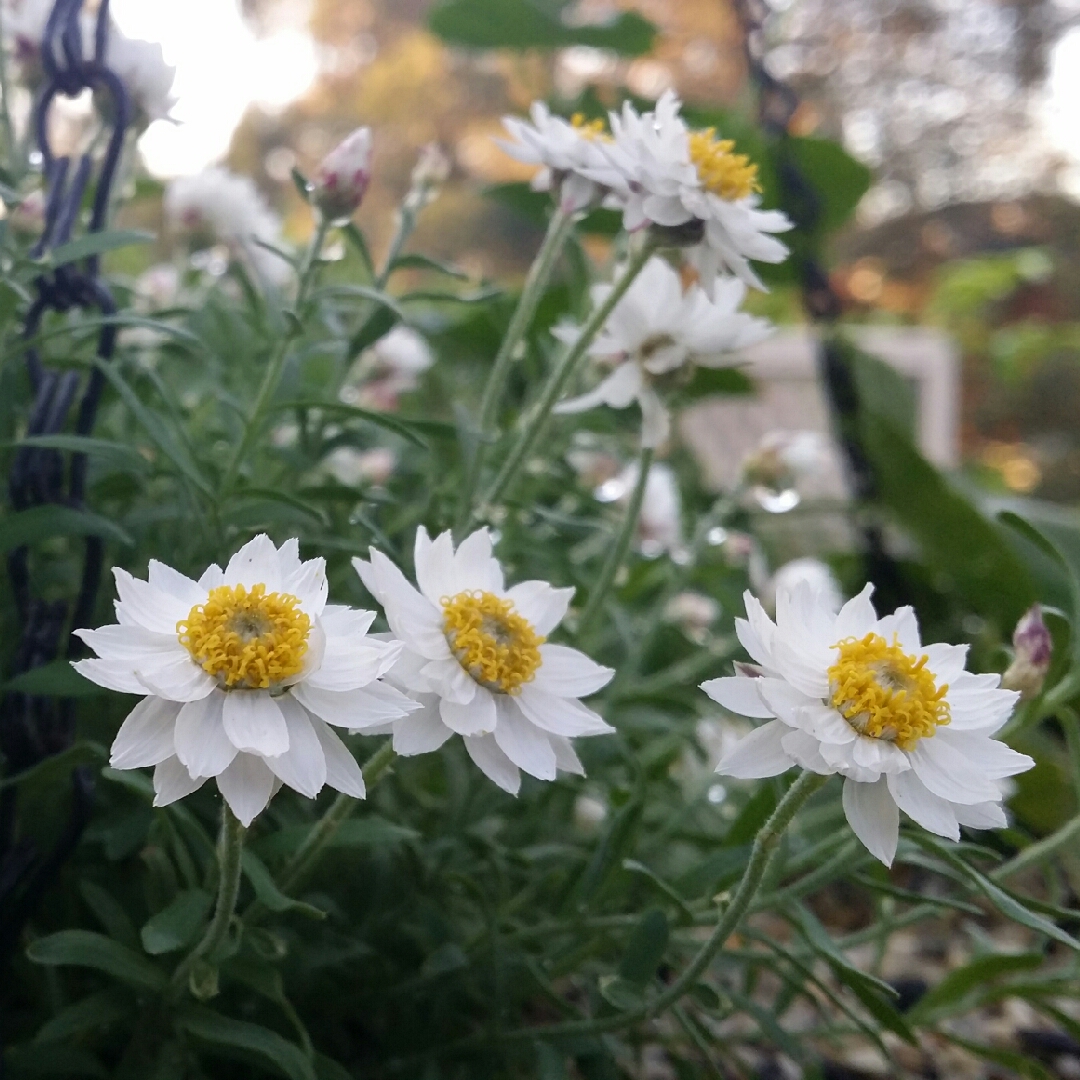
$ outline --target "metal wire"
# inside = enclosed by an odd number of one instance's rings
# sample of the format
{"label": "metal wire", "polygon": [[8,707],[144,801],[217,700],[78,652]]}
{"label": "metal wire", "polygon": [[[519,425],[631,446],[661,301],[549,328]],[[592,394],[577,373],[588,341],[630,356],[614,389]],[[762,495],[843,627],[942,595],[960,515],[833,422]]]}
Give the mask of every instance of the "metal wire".
{"label": "metal wire", "polygon": [[[47,195],[43,232],[30,254],[39,260],[73,239],[88,192],[93,187],[86,233],[103,230],[131,113],[131,103],[122,80],[108,68],[109,2],[102,0],[96,19],[92,55],[83,54],[83,0],[55,0],[40,46],[45,81],[34,107],[32,122]],[[0,790],[0,966],[16,946],[24,924],[82,834],[93,806],[93,776],[79,767],[70,774],[72,797],[66,825],[51,850],[43,853],[18,833],[16,788]],[[104,555],[100,537],[85,538],[79,587],[73,603],[35,596],[30,548],[25,545],[11,552],[6,562],[15,605],[22,627],[13,675],[26,673],[58,659],[80,656],[81,644],[70,631],[90,621],[100,582]],[[10,777],[69,747],[74,737],[75,701],[70,698],[10,692],[0,700],[0,745]],[[91,433],[104,385],[104,373],[97,367],[86,377],[74,370],[58,371],[46,367],[37,348],[26,349],[27,374],[34,397],[28,420],[27,436]],[[7,485],[12,512],[50,505],[85,510],[86,455],[37,446],[22,446],[15,455]],[[93,255],[42,271],[33,282],[35,297],[24,318],[23,339],[35,338],[47,313],[89,309],[108,317],[118,311],[111,292],[100,276],[100,256]],[[50,112],[57,96],[76,97],[86,89],[108,96],[110,133],[104,154],[96,163],[91,150],[73,159],[55,155],[49,141]],[[107,363],[115,351],[117,327],[106,324],[98,334],[97,357]]]}

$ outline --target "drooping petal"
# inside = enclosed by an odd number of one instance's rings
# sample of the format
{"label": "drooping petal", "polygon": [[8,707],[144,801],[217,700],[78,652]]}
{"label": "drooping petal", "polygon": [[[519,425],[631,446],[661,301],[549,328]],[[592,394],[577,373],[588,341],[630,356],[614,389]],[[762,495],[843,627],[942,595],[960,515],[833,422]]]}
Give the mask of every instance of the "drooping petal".
{"label": "drooping petal", "polygon": [[361,768],[338,735],[326,724],[317,717],[311,717],[310,722],[323,750],[326,767],[326,783],[337,791],[355,798],[361,799],[366,797],[366,788]]}
{"label": "drooping petal", "polygon": [[223,719],[224,729],[229,739],[238,750],[262,756],[275,756],[285,753],[289,748],[289,737],[288,728],[278,703],[265,691],[251,690],[238,691],[234,690],[226,693],[223,709]]}
{"label": "drooping petal", "polygon": [[530,722],[546,732],[567,737],[583,737],[612,733],[615,729],[604,721],[602,717],[576,699],[560,697],[542,690],[534,684],[526,684],[513,700],[517,707]]}
{"label": "drooping petal", "polygon": [[153,778],[155,794],[153,806],[162,807],[170,804],[197,790],[205,782],[205,778],[192,778],[186,769],[175,756],[163,760],[155,767]]}
{"label": "drooping petal", "polygon": [[559,771],[568,772],[574,775],[585,776],[585,770],[572,744],[568,738],[562,736],[549,734],[549,741],[556,757],[556,764]]}
{"label": "drooping petal", "polygon": [[546,643],[540,646],[541,664],[532,683],[536,688],[561,697],[584,697],[596,692],[608,684],[615,673],[613,669],[599,665],[577,649],[555,644]]}
{"label": "drooping petal", "polygon": [[713,700],[729,711],[741,716],[759,718],[772,718],[777,715],[763,699],[760,690],[761,679],[732,676],[713,679],[700,684],[700,688]]}
{"label": "drooping petal", "polygon": [[238,751],[224,729],[223,711],[226,694],[219,691],[197,701],[184,703],[176,719],[175,730],[175,753],[193,777],[215,777],[231,764]]}
{"label": "drooping petal", "polygon": [[423,708],[395,722],[393,728],[393,745],[395,752],[403,756],[411,756],[438,750],[454,733],[441,719],[438,698],[426,697]]}
{"label": "drooping petal", "polygon": [[782,738],[792,729],[779,720],[773,720],[756,729],[739,741],[722,759],[716,769],[717,773],[741,779],[758,779],[778,775],[793,766],[794,762],[781,745]]}
{"label": "drooping petal", "polygon": [[1007,827],[1008,821],[1006,814],[999,802],[986,802],[968,805],[951,804],[955,816],[960,826],[977,829],[994,829]]}
{"label": "drooping petal", "polygon": [[159,764],[174,754],[174,727],[177,714],[181,707],[178,703],[170,702],[149,695],[138,703],[123,722],[114,739],[110,753],[110,766],[115,769],[132,769]]}
{"label": "drooping petal", "polygon": [[82,676],[95,684],[117,692],[141,696],[146,695],[147,689],[127,666],[99,659],[90,658],[72,663],[72,667]]}
{"label": "drooping petal", "polygon": [[440,713],[442,721],[450,730],[459,734],[472,736],[489,733],[495,730],[497,721],[495,696],[485,688],[477,687],[474,697],[469,703],[461,704],[445,699],[440,702]]}
{"label": "drooping petal", "polygon": [[498,786],[512,795],[517,795],[520,789],[521,781],[520,773],[517,767],[498,746],[493,735],[465,737],[463,741],[468,754],[481,771]]}
{"label": "drooping petal", "polygon": [[542,780],[553,780],[556,774],[556,758],[547,735],[527,719],[513,701],[500,696],[497,700],[498,710],[498,721],[493,734],[497,745],[514,764],[530,775]]}
{"label": "drooping petal", "polygon": [[316,797],[326,781],[326,762],[322,746],[314,730],[308,712],[288,694],[277,700],[289,731],[289,749],[282,755],[265,759],[267,765],[282,782],[308,798]]}
{"label": "drooping petal", "polygon": [[906,772],[887,776],[888,787],[897,806],[917,823],[929,831],[953,840],[959,840],[959,825],[951,803],[930,792],[919,779],[913,769]]}
{"label": "drooping petal", "polygon": [[548,635],[560,624],[565,615],[576,590],[572,587],[564,588],[556,588],[542,580],[528,580],[516,584],[506,592],[506,598],[512,601],[517,612],[530,622],[536,632],[541,635]]}
{"label": "drooping petal", "polygon": [[986,776],[992,779],[1000,779],[1026,771],[1034,766],[1035,762],[1031,757],[1013,750],[1003,742],[978,734],[950,731],[948,727],[941,727],[934,738],[942,741],[967,758]]}
{"label": "drooping petal", "polygon": [[886,778],[882,777],[874,783],[860,783],[849,778],[844,781],[842,801],[846,817],[853,831],[871,854],[887,866],[891,866],[898,842],[899,814],[897,806],[890,793]]}
{"label": "drooping petal", "polygon": [[217,778],[218,788],[234,814],[245,827],[249,827],[253,819],[267,806],[272,795],[275,782],[274,774],[260,756],[241,752]]}

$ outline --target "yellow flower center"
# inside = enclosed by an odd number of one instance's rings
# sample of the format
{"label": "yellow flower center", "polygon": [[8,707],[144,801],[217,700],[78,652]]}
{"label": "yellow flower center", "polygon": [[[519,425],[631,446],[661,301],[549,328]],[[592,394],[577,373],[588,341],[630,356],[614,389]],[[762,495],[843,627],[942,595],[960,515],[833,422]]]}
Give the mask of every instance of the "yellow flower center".
{"label": "yellow flower center", "polygon": [[572,115],[570,123],[583,138],[590,140],[610,141],[610,136],[607,131],[604,119],[587,120],[584,114],[579,112]]}
{"label": "yellow flower center", "polygon": [[442,599],[444,632],[451,649],[461,665],[478,683],[493,691],[516,694],[524,684],[532,680],[541,664],[539,647],[546,639],[537,634],[531,624],[514,610],[512,602],[485,591],[467,591]]}
{"label": "yellow flower center", "polygon": [[729,201],[738,200],[761,190],[758,180],[758,166],[750,162],[747,155],[733,153],[735,143],[731,140],[716,140],[714,127],[689,134],[689,147],[690,157],[697,170],[700,181],[707,190]]}
{"label": "yellow flower center", "polygon": [[920,738],[932,736],[939,725],[947,725],[951,719],[947,698],[948,685],[938,686],[934,674],[927,668],[928,656],[916,657],[905,653],[895,639],[891,645],[879,634],[869,633],[861,639],[849,638],[838,643],[839,658],[828,670],[833,705],[854,729],[863,735],[896,743],[902,750],[911,751]]}
{"label": "yellow flower center", "polygon": [[217,587],[211,590],[206,601],[192,608],[187,618],[177,623],[177,633],[180,641],[199,665],[225,688],[264,689],[300,673],[307,650],[311,619],[299,607],[298,597],[284,593],[266,593],[265,585],[257,584],[247,591],[243,585]]}

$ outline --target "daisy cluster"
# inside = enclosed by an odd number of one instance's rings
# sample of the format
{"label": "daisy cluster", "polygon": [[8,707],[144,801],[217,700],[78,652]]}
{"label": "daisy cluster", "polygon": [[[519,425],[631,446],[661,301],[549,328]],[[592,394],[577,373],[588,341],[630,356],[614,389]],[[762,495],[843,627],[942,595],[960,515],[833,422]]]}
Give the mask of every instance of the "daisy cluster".
{"label": "daisy cluster", "polygon": [[312,799],[327,785],[358,799],[366,794],[362,772],[337,731],[391,734],[395,752],[407,756],[436,750],[456,734],[477,766],[500,787],[516,795],[523,772],[543,780],[553,780],[557,770],[584,773],[570,739],[614,730],[578,699],[604,687],[614,674],[573,648],[547,641],[565,615],[573,592],[534,579],[507,588],[487,530],[476,531],[455,549],[449,532],[432,540],[422,527],[415,536],[415,587],[388,557],[372,548],[369,561],[354,560],[356,571],[384,609],[392,634],[369,634],[376,613],[329,604],[324,559],[300,560],[296,539],[279,546],[261,534],[238,551],[224,569],[212,564],[197,581],[153,560],[146,581],[115,568],[117,624],[77,632],[97,656],[74,664],[82,675],[105,688],[142,697],[119,729],[109,761],[117,769],[154,767],[155,805],[172,804],[212,779],[236,816],[246,827],[283,784]]}

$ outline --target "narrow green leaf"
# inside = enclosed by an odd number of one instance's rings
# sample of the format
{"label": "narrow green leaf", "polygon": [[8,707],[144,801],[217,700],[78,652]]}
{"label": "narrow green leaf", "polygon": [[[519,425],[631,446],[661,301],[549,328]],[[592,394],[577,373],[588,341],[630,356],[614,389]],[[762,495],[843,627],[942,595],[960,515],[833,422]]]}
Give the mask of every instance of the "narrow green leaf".
{"label": "narrow green leaf", "polygon": [[135,230],[118,230],[92,233],[62,245],[47,253],[43,261],[52,266],[59,266],[95,255],[133,245],[150,243],[157,239],[153,233]]}
{"label": "narrow green leaf", "polygon": [[643,914],[631,936],[618,970],[619,978],[632,985],[643,987],[653,979],[667,946],[669,937],[669,925],[665,913],[659,909],[652,909]]}
{"label": "narrow green leaf", "polygon": [[264,500],[282,504],[298,511],[308,518],[324,526],[328,524],[327,520],[319,509],[311,506],[296,496],[284,491],[258,487],[249,487],[236,492],[235,496],[237,500],[249,499],[254,500]]}
{"label": "narrow green leaf", "polygon": [[103,935],[88,931],[74,929],[61,931],[33,941],[27,949],[27,956],[33,962],[48,966],[88,967],[102,971],[121,981],[142,989],[159,990],[165,983],[165,975],[160,969],[132,950]]}
{"label": "narrow green leaf", "polygon": [[91,881],[84,879],[79,882],[79,891],[83,899],[110,937],[126,946],[138,948],[140,944],[139,936],[134,924],[120,903],[110,892]]}
{"label": "narrow green leaf", "polygon": [[399,322],[401,317],[389,307],[382,306],[372,313],[349,340],[347,351],[347,356],[350,362],[383,337]]}
{"label": "narrow green leaf", "polygon": [[202,889],[194,888],[180,891],[165,908],[152,916],[142,928],[140,934],[143,947],[148,954],[158,955],[176,951],[194,942],[204,922],[212,904],[212,897]]}
{"label": "narrow green leaf", "polygon": [[132,1011],[131,1001],[127,995],[115,988],[96,993],[58,1011],[40,1028],[34,1038],[35,1043],[58,1042],[80,1034],[107,1026],[130,1016]]}
{"label": "narrow green leaf", "polygon": [[598,981],[598,988],[602,997],[615,1008],[621,1011],[626,1011],[634,1009],[642,1005],[644,998],[641,986],[627,981],[617,974],[609,974],[600,977]]}
{"label": "narrow green leaf", "polygon": [[53,504],[45,504],[7,515],[0,522],[0,551],[6,553],[24,545],[28,545],[57,536],[99,536],[125,546],[133,545],[133,541],[129,534],[112,520],[91,512]]}
{"label": "narrow green leaf", "polygon": [[350,222],[342,228],[342,233],[357,252],[369,278],[375,280],[376,274],[373,261],[363,233],[354,222]]}
{"label": "narrow green leaf", "polygon": [[431,270],[461,280],[469,280],[470,276],[467,272],[446,262],[425,255],[414,253],[410,253],[397,256],[392,265],[392,271],[407,269]]}
{"label": "narrow green leaf", "polygon": [[989,955],[976,958],[964,966],[949,972],[939,983],[931,988],[908,1012],[910,1022],[918,1024],[939,1013],[955,1012],[965,1004],[965,998],[974,991],[984,988],[987,983],[1002,975],[1039,968],[1045,958],[1040,952]]}
{"label": "narrow green leaf", "polygon": [[987,1061],[1011,1071],[1029,1080],[1055,1080],[1055,1074],[1033,1059],[1017,1052],[984,1045],[967,1040],[948,1030],[939,1033],[954,1044]]}
{"label": "narrow green leaf", "polygon": [[82,698],[102,695],[108,691],[86,679],[76,671],[66,659],[57,659],[14,677],[4,687],[5,692],[18,692],[34,696],[49,696]]}
{"label": "narrow green leaf", "polygon": [[243,1056],[253,1055],[264,1065],[292,1080],[317,1080],[313,1064],[298,1046],[271,1030],[256,1024],[231,1019],[205,1008],[196,1007],[184,1011],[179,1018],[180,1025],[192,1035],[206,1042],[229,1050],[242,1052]]}
{"label": "narrow green leaf", "polygon": [[242,855],[242,866],[245,874],[252,885],[258,898],[266,907],[275,912],[296,911],[317,919],[325,918],[326,913],[315,906],[290,898],[280,891],[264,864],[251,850],[247,848]]}
{"label": "narrow green leaf", "polygon": [[111,464],[133,472],[144,473],[150,471],[151,463],[134,448],[125,444],[103,439],[65,434],[51,435],[29,436],[20,441],[6,444],[10,448],[27,447],[37,447],[90,455],[107,461]]}
{"label": "narrow green leaf", "polygon": [[273,411],[281,411],[303,409],[319,409],[329,413],[347,418],[353,418],[385,429],[399,435],[415,445],[423,448],[427,448],[427,443],[417,431],[418,425],[397,416],[333,401],[327,402],[315,400],[299,400],[276,405]]}
{"label": "narrow green leaf", "polygon": [[[7,777],[0,781],[0,790],[16,786],[25,782],[49,777],[54,774],[67,773],[75,765],[86,762],[100,762],[108,759],[108,751],[100,744],[87,740],[81,740],[59,754],[48,756],[28,769]],[[19,690],[18,677],[4,687],[4,691]],[[32,689],[24,692],[50,694],[53,692]]]}
{"label": "narrow green leaf", "polygon": [[685,387],[678,389],[678,396],[681,401],[690,402],[706,397],[721,395],[744,395],[753,393],[755,389],[754,383],[745,372],[735,367],[711,368],[698,366],[693,369],[691,380]]}

